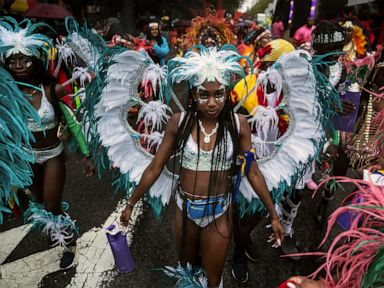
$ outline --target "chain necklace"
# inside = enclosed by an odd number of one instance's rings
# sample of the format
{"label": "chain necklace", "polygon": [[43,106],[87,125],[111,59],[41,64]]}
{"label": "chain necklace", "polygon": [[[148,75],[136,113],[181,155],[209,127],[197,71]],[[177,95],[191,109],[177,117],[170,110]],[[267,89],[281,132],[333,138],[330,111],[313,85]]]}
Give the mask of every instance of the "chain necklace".
{"label": "chain necklace", "polygon": [[214,129],[213,129],[211,133],[206,133],[205,129],[202,124],[202,121],[200,120],[198,120],[199,125],[201,130],[204,135],[204,142],[205,144],[209,144],[211,141],[211,136],[215,134],[216,133],[219,126],[219,123],[217,122]]}

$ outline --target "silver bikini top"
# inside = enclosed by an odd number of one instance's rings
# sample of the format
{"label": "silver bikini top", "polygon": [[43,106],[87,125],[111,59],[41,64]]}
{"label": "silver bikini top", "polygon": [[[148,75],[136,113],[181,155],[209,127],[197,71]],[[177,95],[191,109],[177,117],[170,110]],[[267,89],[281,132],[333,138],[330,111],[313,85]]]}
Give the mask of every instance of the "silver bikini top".
{"label": "silver bikini top", "polygon": [[[227,145],[226,154],[225,159],[218,159],[217,154],[217,149],[208,151],[206,151],[200,148],[200,151],[198,151],[198,146],[194,139],[193,140],[192,134],[189,136],[183,152],[182,163],[182,167],[186,169],[197,171],[213,171],[211,170],[217,167],[221,170],[225,171],[230,169],[233,161],[233,145],[231,137],[229,131],[226,132],[227,141],[222,141],[221,145]],[[237,114],[235,115],[237,130],[240,131],[240,125],[239,118]],[[180,114],[179,127],[185,116],[185,111]],[[212,154],[215,154],[212,162]],[[214,165],[212,168],[212,163],[216,163]],[[221,150],[224,151],[223,147]]]}
{"label": "silver bikini top", "polygon": [[28,129],[32,132],[38,132],[42,131],[49,130],[56,127],[58,124],[57,118],[55,114],[54,108],[47,98],[45,92],[43,85],[41,85],[42,93],[42,95],[40,107],[37,111],[41,121],[41,126],[32,119],[28,119],[28,124],[27,122]]}

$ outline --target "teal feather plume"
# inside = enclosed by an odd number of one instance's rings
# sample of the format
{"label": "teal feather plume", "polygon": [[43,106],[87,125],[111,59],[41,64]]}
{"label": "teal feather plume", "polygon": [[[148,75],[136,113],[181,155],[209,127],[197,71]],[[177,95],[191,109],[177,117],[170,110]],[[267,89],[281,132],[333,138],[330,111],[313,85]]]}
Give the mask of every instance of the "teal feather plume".
{"label": "teal feather plume", "polygon": [[31,169],[30,164],[34,162],[34,156],[31,150],[31,144],[34,140],[32,133],[28,130],[27,125],[28,119],[32,119],[40,124],[40,119],[36,111],[32,106],[18,87],[9,73],[0,67],[0,184],[0,222],[2,225],[2,212],[11,212],[7,207],[12,196],[17,204],[18,202],[17,196],[13,187],[22,189],[32,184],[32,178],[33,174]]}

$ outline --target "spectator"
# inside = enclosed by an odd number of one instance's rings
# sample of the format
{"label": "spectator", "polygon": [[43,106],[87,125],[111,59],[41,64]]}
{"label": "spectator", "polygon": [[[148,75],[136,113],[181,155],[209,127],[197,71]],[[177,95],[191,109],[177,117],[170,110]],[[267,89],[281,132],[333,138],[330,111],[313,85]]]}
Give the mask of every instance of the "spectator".
{"label": "spectator", "polygon": [[294,37],[296,46],[300,46],[302,44],[307,42],[311,43],[312,41],[312,32],[316,27],[314,24],[315,22],[313,18],[308,18],[307,23],[301,27],[294,33]]}
{"label": "spectator", "polygon": [[279,16],[276,16],[272,25],[272,35],[274,39],[281,38],[283,38],[284,30],[284,25]]}

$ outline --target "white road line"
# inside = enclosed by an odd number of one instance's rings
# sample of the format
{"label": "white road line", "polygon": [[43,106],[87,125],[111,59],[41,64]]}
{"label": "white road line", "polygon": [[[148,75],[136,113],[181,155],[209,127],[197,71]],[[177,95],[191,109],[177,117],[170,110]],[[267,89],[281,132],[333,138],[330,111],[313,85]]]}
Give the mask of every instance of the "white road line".
{"label": "white road line", "polygon": [[30,230],[30,225],[23,225],[16,228],[3,232],[0,233],[0,264],[2,264],[6,259],[29,232]]}
{"label": "white road line", "polygon": [[58,247],[43,251],[1,266],[0,271],[1,275],[0,280],[0,287],[15,288],[24,288],[38,287],[39,284],[44,276],[48,274],[59,270],[59,264],[62,248]]}
{"label": "white road line", "polygon": [[[93,228],[82,236],[78,241],[77,245],[79,249],[78,258],[76,269],[76,274],[71,281],[67,288],[90,287],[99,287],[112,280],[116,273],[114,270],[114,259],[106,237],[105,230],[102,228]],[[132,225],[129,225],[127,236],[128,243],[132,244],[133,233],[134,227],[137,222],[138,218],[143,212],[142,203],[141,201],[140,204],[136,205],[132,215]],[[119,222],[120,215],[125,205],[121,202],[119,202],[115,210],[106,221],[103,226],[104,228],[114,223]]]}
{"label": "white road line", "polygon": [[[119,218],[124,206],[123,201],[120,201],[113,212],[108,218],[102,227],[95,227],[82,235],[77,241],[77,260],[76,273],[67,288],[92,287],[98,287],[113,279],[116,274],[114,271],[114,259],[108,243],[104,228],[114,223],[119,222]],[[58,271],[62,248],[58,247],[52,249],[37,253],[4,265],[0,266],[0,287],[14,288],[12,287],[22,288],[26,287],[30,288],[37,287],[45,275]],[[139,201],[132,213],[132,222],[128,230],[127,237],[128,243],[132,243],[134,227],[143,211],[142,201]],[[13,230],[21,236],[15,239],[22,241],[22,226],[8,231],[10,234]],[[8,244],[7,249],[3,254],[10,252],[11,244]],[[0,239],[1,247],[3,247],[2,237]],[[14,250],[18,243],[12,246]],[[7,239],[7,243],[13,240]]]}

